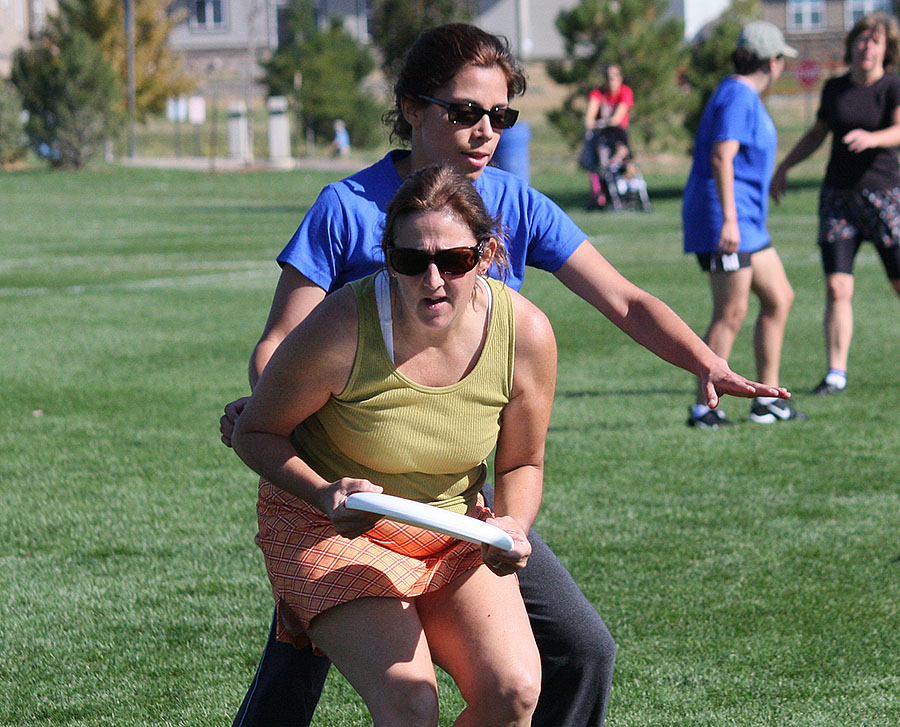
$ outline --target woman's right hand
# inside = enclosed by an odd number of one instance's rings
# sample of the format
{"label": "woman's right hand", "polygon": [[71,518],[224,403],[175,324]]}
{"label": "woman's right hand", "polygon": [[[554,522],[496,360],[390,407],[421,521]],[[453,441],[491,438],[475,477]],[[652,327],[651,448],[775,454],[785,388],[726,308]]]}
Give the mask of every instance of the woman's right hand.
{"label": "woman's right hand", "polygon": [[787,185],[787,171],[781,164],[776,170],[772,178],[770,185],[770,195],[777,204],[779,204],[786,191]]}
{"label": "woman's right hand", "polygon": [[220,419],[220,430],[222,442],[228,447],[232,447],[232,437],[237,420],[251,397],[247,396],[234,401],[226,405],[224,414]]}
{"label": "woman's right hand", "polygon": [[738,252],[740,245],[740,232],[737,220],[725,220],[722,225],[718,247],[721,252],[728,254]]}
{"label": "woman's right hand", "polygon": [[363,534],[372,528],[382,516],[372,513],[346,508],[346,500],[349,495],[356,492],[368,492],[379,493],[383,492],[383,488],[364,479],[348,478],[342,478],[332,483],[322,491],[319,503],[319,507],[329,518],[336,532],[346,538],[351,539]]}

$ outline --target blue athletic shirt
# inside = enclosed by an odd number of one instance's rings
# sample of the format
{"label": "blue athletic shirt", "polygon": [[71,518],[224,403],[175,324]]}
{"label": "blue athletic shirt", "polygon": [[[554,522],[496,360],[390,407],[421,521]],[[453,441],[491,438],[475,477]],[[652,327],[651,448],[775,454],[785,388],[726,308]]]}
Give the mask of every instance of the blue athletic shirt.
{"label": "blue athletic shirt", "polygon": [[720,83],[705,108],[695,140],[692,167],[683,196],[682,215],[685,253],[715,252],[720,238],[723,218],[711,166],[711,156],[714,143],[727,140],[739,141],[740,147],[734,161],[734,190],[741,240],[739,252],[754,252],[769,243],[770,237],[766,226],[770,181],[776,154],[777,136],[774,124],[755,90],[736,78],[730,76]]}
{"label": "blue athletic shirt", "polygon": [[[381,239],[387,207],[402,183],[394,162],[410,152],[395,149],[375,164],[345,179],[326,185],[277,259],[280,265],[289,264],[329,293],[384,266]],[[555,203],[514,175],[493,167],[487,167],[475,183],[489,213],[497,215],[510,237],[506,240],[510,269],[505,283],[517,291],[522,285],[526,264],[553,273],[561,267],[587,236]]]}

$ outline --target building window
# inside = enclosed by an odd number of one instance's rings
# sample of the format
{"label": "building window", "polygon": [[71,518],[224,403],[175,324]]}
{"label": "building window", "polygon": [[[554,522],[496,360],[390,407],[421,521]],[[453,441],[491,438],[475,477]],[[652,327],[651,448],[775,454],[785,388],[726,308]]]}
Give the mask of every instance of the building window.
{"label": "building window", "polygon": [[196,29],[215,30],[222,30],[225,28],[224,9],[224,0],[190,0],[191,14],[191,27]]}
{"label": "building window", "polygon": [[861,19],[867,15],[876,11],[880,11],[891,14],[891,4],[890,0],[846,0],[845,5],[845,28],[849,30]]}
{"label": "building window", "polygon": [[788,0],[786,7],[787,15],[787,30],[794,32],[810,32],[823,29],[825,25],[825,0]]}

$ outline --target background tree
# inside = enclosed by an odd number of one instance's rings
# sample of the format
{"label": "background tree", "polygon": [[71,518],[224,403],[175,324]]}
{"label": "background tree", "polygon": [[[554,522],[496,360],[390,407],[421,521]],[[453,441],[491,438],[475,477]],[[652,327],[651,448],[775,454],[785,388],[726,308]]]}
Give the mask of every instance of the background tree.
{"label": "background tree", "polygon": [[448,22],[467,22],[471,20],[474,0],[375,0],[373,8],[372,36],[374,42],[381,52],[383,69],[389,77],[394,78],[399,70],[399,64],[405,52],[422,31]]}
{"label": "background tree", "polygon": [[117,75],[97,43],[81,30],[77,30],[57,44],[48,42],[29,50],[20,49],[13,58],[12,79],[22,96],[23,108],[30,114],[25,128],[34,151],[56,167],[79,168],[102,150],[105,141],[120,130],[123,119],[121,108],[122,86]]}
{"label": "background tree", "polygon": [[733,66],[730,59],[743,24],[760,16],[759,0],[733,0],[729,8],[715,21],[705,28],[690,47],[690,60],[684,74],[684,81],[691,90],[689,105],[684,121],[685,128],[692,139],[696,132],[705,106],[716,87],[725,75],[733,71]]}
{"label": "background tree", "polygon": [[21,95],[11,83],[0,79],[0,165],[5,165],[13,163],[21,159],[27,151],[24,128],[21,117],[23,109]]}
{"label": "background tree", "polygon": [[679,74],[688,53],[683,41],[683,22],[665,17],[668,7],[667,0],[583,0],[576,7],[557,15],[556,25],[565,41],[566,59],[547,63],[548,73],[555,81],[572,89],[562,106],[547,114],[550,120],[574,146],[583,136],[583,116],[589,91],[601,84],[604,67],[612,62],[622,66],[624,82],[634,90],[635,106],[631,113],[630,129],[647,144],[668,146],[682,135],[681,122],[685,107],[685,96],[679,87]]}
{"label": "background tree", "polygon": [[374,69],[375,63],[367,47],[360,43],[346,32],[339,16],[332,17],[326,30],[318,30],[310,0],[292,0],[288,12],[288,25],[290,40],[280,45],[270,61],[263,64],[265,74],[262,79],[270,94],[287,96],[298,118],[298,128],[312,130],[316,137],[330,141],[333,135],[333,122],[339,118],[345,121],[353,145],[366,146],[375,142],[379,136],[381,103],[365,87],[364,81]]}
{"label": "background tree", "polygon": [[[184,19],[184,13],[169,13],[171,0],[134,0],[135,30],[135,102],[137,119],[144,120],[148,114],[163,112],[167,99],[184,94],[193,87],[193,82],[183,73],[178,57],[172,53],[168,40],[173,27]],[[124,5],[122,0],[60,0],[58,14],[49,19],[49,35],[57,42],[79,29],[96,43],[118,74],[124,87],[127,81],[126,39],[124,25]]]}

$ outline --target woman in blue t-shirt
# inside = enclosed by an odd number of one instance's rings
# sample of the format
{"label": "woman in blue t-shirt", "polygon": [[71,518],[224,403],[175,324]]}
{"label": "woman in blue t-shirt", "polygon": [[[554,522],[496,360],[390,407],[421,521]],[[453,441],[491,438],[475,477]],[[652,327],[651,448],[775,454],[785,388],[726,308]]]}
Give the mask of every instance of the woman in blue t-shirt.
{"label": "woman in blue t-shirt", "polygon": [[819,200],[819,244],[826,281],[826,298],[824,326],[828,372],[812,392],[821,396],[843,391],[847,383],[847,368],[853,325],[854,260],[863,240],[870,240],[877,250],[894,291],[900,296],[900,167],[897,154],[900,143],[900,77],[885,70],[900,60],[900,30],[896,19],[883,13],[874,13],[861,19],[846,38],[845,62],[851,66],[846,74],[828,81],[824,86],[816,121],[778,167],[772,181],[771,193],[777,202],[785,190],[788,169],[810,156],[829,135],[833,136],[831,153]]}
{"label": "woman in blue t-shirt", "polygon": [[[732,58],[736,73],[721,81],[704,110],[696,138],[691,172],[685,189],[682,211],[685,253],[695,253],[702,269],[709,274],[713,303],[712,317],[704,339],[711,349],[727,360],[746,313],[751,289],[761,302],[755,329],[754,342],[758,380],[771,386],[778,386],[781,350],[788,313],[793,301],[793,293],[780,259],[772,245],[766,224],[769,181],[776,153],[777,137],[775,127],[759,96],[784,70],[784,56],[797,56],[797,51],[786,44],[780,29],[766,21],[752,21],[743,27]],[[768,396],[756,396],[751,406],[750,419],[757,424],[807,418],[783,400]],[[715,429],[731,423],[720,409],[709,409],[701,381],[687,424],[699,428]]]}

